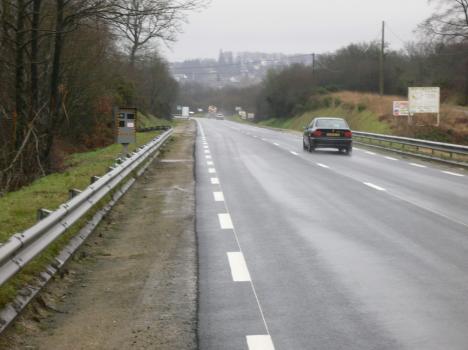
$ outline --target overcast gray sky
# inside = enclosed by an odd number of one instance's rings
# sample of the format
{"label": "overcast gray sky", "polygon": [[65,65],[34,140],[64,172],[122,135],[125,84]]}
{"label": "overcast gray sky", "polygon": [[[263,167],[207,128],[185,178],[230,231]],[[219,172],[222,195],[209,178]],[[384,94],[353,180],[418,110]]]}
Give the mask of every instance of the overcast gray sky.
{"label": "overcast gray sky", "polygon": [[191,13],[188,19],[189,23],[184,25],[184,32],[179,35],[178,42],[172,44],[170,50],[165,49],[165,56],[171,61],[179,61],[192,58],[214,58],[218,56],[219,50],[240,52],[241,51],[278,52],[289,54],[332,51],[352,42],[368,41],[378,38],[382,19],[388,22],[389,27],[387,38],[392,48],[398,48],[402,46],[401,40],[414,39],[413,29],[432,12],[427,0],[288,0],[284,1],[274,0],[212,0],[209,7],[197,13]]}

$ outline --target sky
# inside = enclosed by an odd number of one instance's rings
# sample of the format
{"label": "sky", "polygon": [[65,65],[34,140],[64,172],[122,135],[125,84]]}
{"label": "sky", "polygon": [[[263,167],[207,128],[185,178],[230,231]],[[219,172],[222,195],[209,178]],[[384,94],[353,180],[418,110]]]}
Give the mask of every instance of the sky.
{"label": "sky", "polygon": [[293,54],[308,53],[321,53],[333,51],[350,43],[375,40],[380,37],[381,23],[384,19],[387,24],[387,41],[392,49],[402,48],[404,41],[416,39],[415,28],[434,11],[427,0],[288,0],[284,1],[274,0],[211,0],[211,4],[206,8],[189,14],[187,23],[183,25],[183,33],[179,34],[177,43],[171,43],[171,48],[164,48],[163,53],[169,61],[181,61],[194,58],[217,58],[220,50],[237,52],[246,51]]}

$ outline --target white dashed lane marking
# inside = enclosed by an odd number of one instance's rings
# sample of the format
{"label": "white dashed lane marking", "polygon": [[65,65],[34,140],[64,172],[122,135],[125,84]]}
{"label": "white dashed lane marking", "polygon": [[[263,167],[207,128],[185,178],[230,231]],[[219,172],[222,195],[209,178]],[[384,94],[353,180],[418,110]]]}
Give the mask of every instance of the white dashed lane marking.
{"label": "white dashed lane marking", "polygon": [[222,202],[224,201],[224,197],[223,192],[213,192],[214,200],[218,202]]}
{"label": "white dashed lane marking", "polygon": [[228,252],[227,254],[230,267],[231,271],[232,278],[234,282],[250,282],[251,278],[248,270],[247,265],[242,252]]}
{"label": "white dashed lane marking", "polygon": [[215,185],[219,185],[219,183],[220,183],[218,178],[211,178],[210,181],[211,179],[211,184]]}
{"label": "white dashed lane marking", "polygon": [[270,335],[251,335],[246,337],[247,341],[248,349],[251,350],[273,350],[275,349],[271,338]]}
{"label": "white dashed lane marking", "polygon": [[272,143],[276,146],[279,146],[279,144],[277,143]]}
{"label": "white dashed lane marking", "polygon": [[206,159],[211,159],[212,158],[211,155],[206,155],[206,157],[205,155]]}
{"label": "white dashed lane marking", "polygon": [[442,171],[443,173],[454,176],[463,177],[466,175],[461,174],[448,171]]}
{"label": "white dashed lane marking", "polygon": [[206,153],[204,154],[210,154],[210,151],[208,150],[203,151]]}
{"label": "white dashed lane marking", "polygon": [[223,214],[218,214],[218,217],[221,229],[233,229],[233,225],[230,214],[226,213],[221,213]]}
{"label": "white dashed lane marking", "polygon": [[214,165],[213,164],[213,161],[207,161],[207,165],[210,166]]}
{"label": "white dashed lane marking", "polygon": [[372,155],[376,155],[376,153],[369,151],[365,151],[366,154]]}
{"label": "white dashed lane marking", "polygon": [[330,167],[326,165],[321,163],[316,163],[317,165],[323,168],[327,168],[327,169]]}
{"label": "white dashed lane marking", "polygon": [[383,188],[374,184],[368,182],[364,182],[365,185],[379,191],[385,191],[387,190]]}
{"label": "white dashed lane marking", "polygon": [[409,165],[416,167],[422,168],[426,168],[427,166],[416,163],[409,163]]}
{"label": "white dashed lane marking", "polygon": [[290,151],[290,153],[296,156],[300,155],[297,153],[298,152]]}
{"label": "white dashed lane marking", "polygon": [[209,173],[211,174],[216,173],[216,169],[214,168],[209,168],[208,170],[208,174]]}

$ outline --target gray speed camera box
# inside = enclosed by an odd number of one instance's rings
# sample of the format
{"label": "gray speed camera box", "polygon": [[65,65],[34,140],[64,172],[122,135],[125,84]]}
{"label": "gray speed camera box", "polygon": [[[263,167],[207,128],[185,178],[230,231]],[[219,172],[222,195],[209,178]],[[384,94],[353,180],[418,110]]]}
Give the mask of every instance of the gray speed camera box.
{"label": "gray speed camera box", "polygon": [[137,115],[137,109],[128,107],[121,107],[117,109],[116,118],[116,142],[120,144],[128,144],[136,142],[136,137]]}

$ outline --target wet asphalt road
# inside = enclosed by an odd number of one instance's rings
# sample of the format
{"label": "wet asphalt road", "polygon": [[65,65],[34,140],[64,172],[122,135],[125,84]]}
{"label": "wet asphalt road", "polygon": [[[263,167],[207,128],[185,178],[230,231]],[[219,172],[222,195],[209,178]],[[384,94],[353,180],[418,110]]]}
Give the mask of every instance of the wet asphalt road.
{"label": "wet asphalt road", "polygon": [[303,152],[301,136],[226,121],[200,120],[196,147],[197,223],[199,255],[199,340],[201,349],[410,349],[468,349],[468,172],[435,164],[357,148],[350,157],[331,151]]}

